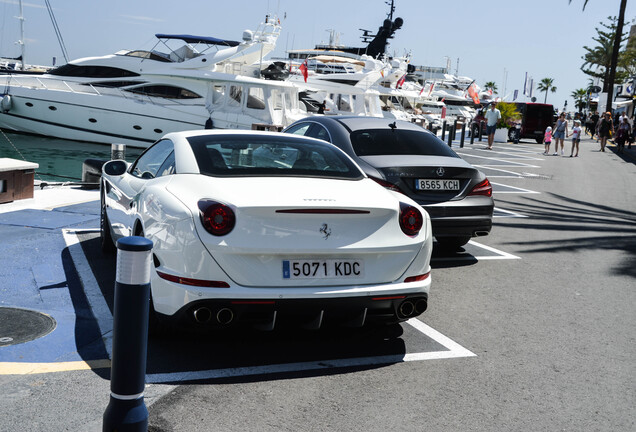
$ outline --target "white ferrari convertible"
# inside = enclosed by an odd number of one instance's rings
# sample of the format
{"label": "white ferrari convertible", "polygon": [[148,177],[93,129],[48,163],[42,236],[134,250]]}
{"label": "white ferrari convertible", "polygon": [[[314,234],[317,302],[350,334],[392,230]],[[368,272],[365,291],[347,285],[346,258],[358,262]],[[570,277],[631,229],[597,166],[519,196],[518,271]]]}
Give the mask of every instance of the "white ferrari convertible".
{"label": "white ferrari convertible", "polygon": [[371,321],[389,323],[404,321],[425,312],[430,288],[431,226],[427,213],[407,196],[386,189],[367,177],[350,157],[336,147],[321,140],[279,133],[207,130],[168,134],[148,149],[132,164],[119,160],[110,161],[103,166],[101,185],[101,240],[104,251],[112,251],[117,238],[135,235],[152,239],[154,268],[151,275],[151,324],[164,326],[182,323],[197,326],[227,326],[246,322],[264,329],[272,329],[280,322],[290,321],[308,328],[319,328],[324,325],[362,326]]}

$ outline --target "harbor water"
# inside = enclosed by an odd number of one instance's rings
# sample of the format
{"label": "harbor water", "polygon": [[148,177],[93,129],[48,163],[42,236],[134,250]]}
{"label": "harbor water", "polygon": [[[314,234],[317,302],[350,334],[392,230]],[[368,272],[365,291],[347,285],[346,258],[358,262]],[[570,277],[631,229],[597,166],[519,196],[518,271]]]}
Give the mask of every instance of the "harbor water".
{"label": "harbor water", "polygon": [[[67,182],[82,181],[82,165],[85,159],[110,159],[111,149],[109,145],[22,134],[10,133],[0,129],[0,158],[8,158],[37,163],[39,167],[36,171],[35,180],[54,182]],[[132,161],[145,149],[126,147],[126,160]]]}

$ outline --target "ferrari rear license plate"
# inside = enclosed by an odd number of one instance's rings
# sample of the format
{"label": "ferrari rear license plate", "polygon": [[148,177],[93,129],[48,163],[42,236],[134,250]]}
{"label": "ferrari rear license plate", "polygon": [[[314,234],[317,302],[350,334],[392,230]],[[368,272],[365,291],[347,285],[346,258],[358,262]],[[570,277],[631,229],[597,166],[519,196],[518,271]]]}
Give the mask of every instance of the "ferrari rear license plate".
{"label": "ferrari rear license plate", "polygon": [[416,179],[416,190],[460,190],[460,184],[459,180],[453,179]]}
{"label": "ferrari rear license plate", "polygon": [[330,260],[282,260],[283,279],[318,279],[341,278],[362,278],[364,268],[362,260],[344,260],[332,259]]}

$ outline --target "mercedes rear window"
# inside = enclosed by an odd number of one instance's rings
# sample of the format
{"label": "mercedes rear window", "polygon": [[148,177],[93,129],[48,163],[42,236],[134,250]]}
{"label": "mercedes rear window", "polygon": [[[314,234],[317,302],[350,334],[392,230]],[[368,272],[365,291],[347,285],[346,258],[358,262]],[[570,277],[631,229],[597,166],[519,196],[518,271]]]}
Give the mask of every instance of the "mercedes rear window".
{"label": "mercedes rear window", "polygon": [[460,157],[442,141],[433,135],[423,131],[390,129],[367,129],[353,131],[350,136],[353,149],[356,155],[361,156],[404,155],[416,155]]}
{"label": "mercedes rear window", "polygon": [[201,135],[188,138],[201,173],[212,176],[294,176],[357,179],[363,178],[362,172],[343,152],[330,144],[282,134],[278,137],[253,134],[251,135]]}

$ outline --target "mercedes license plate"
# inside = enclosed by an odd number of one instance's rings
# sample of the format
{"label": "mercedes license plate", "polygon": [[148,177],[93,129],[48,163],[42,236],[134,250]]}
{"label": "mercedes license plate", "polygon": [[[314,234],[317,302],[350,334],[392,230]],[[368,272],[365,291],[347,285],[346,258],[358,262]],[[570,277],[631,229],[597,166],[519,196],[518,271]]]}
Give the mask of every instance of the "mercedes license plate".
{"label": "mercedes license plate", "polygon": [[455,179],[416,179],[416,190],[441,190],[445,191],[452,190],[460,190],[460,184],[459,180]]}
{"label": "mercedes license plate", "polygon": [[362,260],[346,260],[332,259],[322,260],[318,259],[314,260],[309,259],[307,260],[282,260],[283,279],[318,279],[341,278],[359,278],[363,277],[364,266]]}

